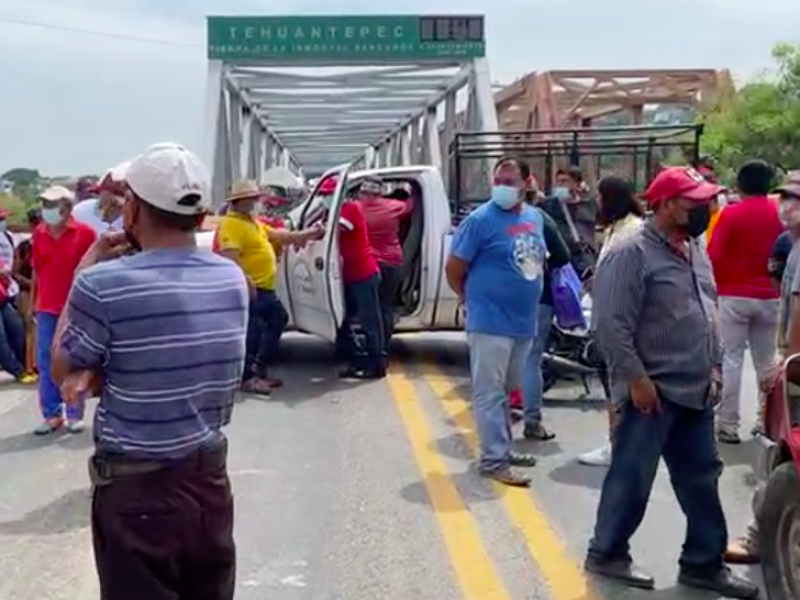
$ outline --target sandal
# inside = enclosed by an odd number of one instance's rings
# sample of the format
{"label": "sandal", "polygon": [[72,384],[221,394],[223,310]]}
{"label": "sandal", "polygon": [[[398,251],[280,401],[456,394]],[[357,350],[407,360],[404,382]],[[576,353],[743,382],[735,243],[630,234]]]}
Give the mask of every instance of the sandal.
{"label": "sandal", "polygon": [[241,387],[241,391],[245,393],[264,396],[271,396],[271,387],[268,382],[258,378],[253,378],[246,381],[243,381]]}
{"label": "sandal", "polygon": [[525,439],[530,439],[540,441],[548,441],[553,439],[557,436],[545,427],[541,422],[537,422],[525,425],[523,435]]}
{"label": "sandal", "polygon": [[481,475],[503,484],[515,487],[529,487],[532,481],[530,477],[510,467],[505,467],[490,471],[482,471]]}
{"label": "sandal", "polygon": [[510,465],[518,467],[532,467],[536,466],[537,462],[536,457],[531,454],[515,452],[511,452],[510,457]]}

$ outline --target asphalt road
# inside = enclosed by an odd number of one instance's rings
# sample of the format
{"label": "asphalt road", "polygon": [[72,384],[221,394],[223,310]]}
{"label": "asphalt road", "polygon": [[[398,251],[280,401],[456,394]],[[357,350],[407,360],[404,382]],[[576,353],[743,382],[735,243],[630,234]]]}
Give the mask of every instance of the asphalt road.
{"label": "asphalt road", "polygon": [[[434,600],[671,600],[715,597],[676,587],[677,560],[685,524],[662,468],[652,496],[647,517],[633,544],[636,558],[657,576],[657,592],[637,592],[587,580],[580,567],[590,534],[604,470],[577,465],[576,455],[603,442],[606,419],[598,403],[578,398],[579,389],[570,386],[553,392],[545,417],[559,437],[553,442],[525,445],[540,457],[531,490],[503,489],[474,475],[475,434],[466,400],[469,392],[464,344],[458,335],[424,335],[398,339],[393,373],[385,381],[356,384],[338,382],[330,348],[310,338],[295,336],[286,341],[286,362],[278,371],[288,384],[269,400],[248,398],[237,406],[228,434],[231,442],[230,471],[236,495],[239,600]],[[0,600],[95,600],[98,596],[89,532],[89,490],[85,464],[91,448],[91,434],[38,439],[29,433],[37,421],[36,394],[32,391],[0,383]],[[727,465],[720,485],[732,534],[740,532],[748,521],[752,483],[749,443],[720,449]],[[743,400],[748,432],[755,415],[755,384],[751,370],[745,376]],[[757,580],[757,569],[744,572]]]}

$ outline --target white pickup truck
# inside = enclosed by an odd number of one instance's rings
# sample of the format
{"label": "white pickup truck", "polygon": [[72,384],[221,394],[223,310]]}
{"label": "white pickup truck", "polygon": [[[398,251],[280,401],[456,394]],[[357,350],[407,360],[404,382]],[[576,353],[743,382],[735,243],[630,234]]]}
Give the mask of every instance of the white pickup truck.
{"label": "white pickup truck", "polygon": [[[390,187],[397,185],[409,190],[414,207],[401,238],[404,253],[403,282],[398,300],[399,318],[396,331],[409,332],[459,329],[463,327],[463,314],[458,299],[445,280],[444,267],[457,215],[453,213],[439,170],[431,166],[406,166],[354,172],[347,167],[334,169],[323,175],[306,201],[292,210],[288,216],[294,229],[305,229],[326,217],[321,191],[323,182],[332,177],[336,178],[337,184],[330,210],[327,214],[326,235],[321,241],[310,243],[303,249],[286,248],[279,264],[277,292],[289,315],[291,327],[334,342],[345,313],[343,282],[339,257],[338,218],[342,203],[365,176],[377,176]],[[214,231],[198,233],[199,245],[211,248]]]}

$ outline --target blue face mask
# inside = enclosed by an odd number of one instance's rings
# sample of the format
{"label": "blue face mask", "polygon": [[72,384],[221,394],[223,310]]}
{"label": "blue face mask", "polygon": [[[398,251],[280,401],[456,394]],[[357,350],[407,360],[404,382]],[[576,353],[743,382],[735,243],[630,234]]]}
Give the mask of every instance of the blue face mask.
{"label": "blue face mask", "polygon": [[60,208],[55,207],[53,208],[42,208],[42,217],[45,222],[49,225],[57,225],[61,220],[61,215]]}
{"label": "blue face mask", "polygon": [[571,197],[571,193],[568,188],[561,186],[553,188],[552,193],[554,197],[560,200],[565,200]]}
{"label": "blue face mask", "polygon": [[504,210],[509,210],[519,204],[521,200],[519,189],[515,187],[503,185],[497,185],[492,188],[491,199],[498,207]]}

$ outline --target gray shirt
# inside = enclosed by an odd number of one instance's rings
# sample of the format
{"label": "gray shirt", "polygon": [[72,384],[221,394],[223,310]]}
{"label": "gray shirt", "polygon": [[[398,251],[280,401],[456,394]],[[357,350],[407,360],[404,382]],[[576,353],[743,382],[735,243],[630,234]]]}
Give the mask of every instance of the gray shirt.
{"label": "gray shirt", "polygon": [[786,344],[792,324],[793,302],[794,295],[800,294],[800,240],[796,240],[793,245],[787,260],[781,283],[781,299],[779,329],[779,346],[784,349]]}
{"label": "gray shirt", "polygon": [[712,369],[721,365],[721,349],[716,329],[715,312],[716,291],[710,262],[701,244],[696,240],[690,241],[689,259],[672,248],[664,236],[649,221],[638,231],[633,233],[609,250],[597,268],[593,284],[593,309],[596,340],[609,368],[613,402],[625,402],[629,397],[630,379],[647,375],[652,380],[662,398],[687,407],[699,409],[707,405]]}

